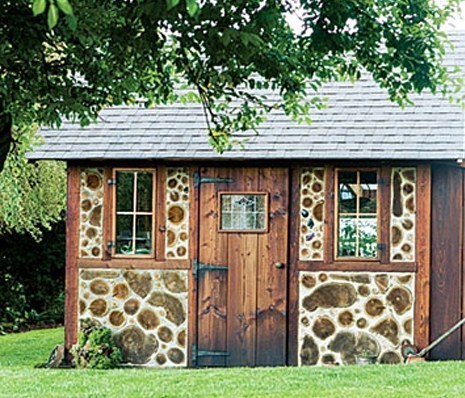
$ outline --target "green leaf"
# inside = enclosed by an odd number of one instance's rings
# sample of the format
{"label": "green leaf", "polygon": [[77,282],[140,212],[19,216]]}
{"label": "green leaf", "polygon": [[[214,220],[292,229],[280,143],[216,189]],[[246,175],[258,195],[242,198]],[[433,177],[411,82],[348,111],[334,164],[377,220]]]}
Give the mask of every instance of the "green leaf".
{"label": "green leaf", "polygon": [[65,14],[67,15],[71,15],[73,14],[73,10],[68,0],[56,0],[56,4],[57,4],[59,9]]}
{"label": "green leaf", "polygon": [[72,15],[66,15],[66,18],[68,22],[68,24],[71,30],[74,32],[77,30],[77,20],[75,16],[71,14]]}
{"label": "green leaf", "polygon": [[41,14],[45,11],[46,5],[46,0],[34,0],[33,3],[32,7],[33,15],[36,16]]}
{"label": "green leaf", "polygon": [[167,6],[168,10],[169,10],[175,7],[179,4],[180,0],[167,0]]}
{"label": "green leaf", "polygon": [[47,20],[49,28],[49,29],[53,29],[56,25],[58,21],[58,8],[53,4],[51,4],[48,11],[48,16]]}
{"label": "green leaf", "polygon": [[193,17],[197,14],[199,10],[199,6],[197,2],[197,0],[186,0],[187,9],[188,13],[191,17]]}

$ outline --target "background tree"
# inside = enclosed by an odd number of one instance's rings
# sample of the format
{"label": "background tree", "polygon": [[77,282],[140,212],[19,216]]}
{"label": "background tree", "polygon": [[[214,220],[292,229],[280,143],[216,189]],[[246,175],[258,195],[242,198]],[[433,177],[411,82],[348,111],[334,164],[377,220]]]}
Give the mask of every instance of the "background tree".
{"label": "background tree", "polygon": [[[409,93],[426,90],[450,92],[446,69],[441,65],[446,37],[440,31],[441,25],[458,7],[460,0],[450,0],[442,7],[432,1],[416,0],[222,0],[211,1],[185,0],[81,0],[70,3],[66,0],[7,0],[0,3],[0,169],[8,150],[14,126],[21,128],[35,122],[41,125],[59,125],[62,116],[80,120],[84,124],[95,118],[101,107],[133,102],[136,97],[144,98],[147,106],[179,99],[173,88],[181,81],[197,90],[195,97],[202,102],[209,125],[209,135],[212,145],[220,152],[231,147],[233,132],[255,128],[272,106],[266,105],[266,98],[251,95],[247,88],[264,87],[276,89],[283,99],[279,105],[292,117],[305,118],[312,106],[319,103],[306,95],[308,89],[315,90],[326,81],[344,78],[357,79],[364,68],[388,92],[391,99],[404,104]],[[298,10],[302,24],[302,31],[294,32],[286,20],[286,15]]]}
{"label": "background tree", "polygon": [[11,233],[22,234],[27,233],[37,240],[41,237],[43,229],[50,229],[53,224],[63,219],[66,200],[66,176],[65,165],[61,162],[49,161],[30,163],[26,160],[26,153],[32,150],[33,146],[38,144],[38,138],[35,134],[37,128],[25,128],[15,133],[15,143],[7,157],[4,168],[0,174],[0,236]]}
{"label": "background tree", "polygon": [[0,287],[0,333],[9,331],[26,329],[32,325],[49,325],[63,322],[65,243],[65,224],[63,220],[66,197],[66,176],[65,165],[61,162],[48,161],[33,163],[28,163],[25,156],[38,142],[38,138],[35,134],[37,127],[20,129],[15,132],[15,142],[6,159],[5,166],[0,175]]}

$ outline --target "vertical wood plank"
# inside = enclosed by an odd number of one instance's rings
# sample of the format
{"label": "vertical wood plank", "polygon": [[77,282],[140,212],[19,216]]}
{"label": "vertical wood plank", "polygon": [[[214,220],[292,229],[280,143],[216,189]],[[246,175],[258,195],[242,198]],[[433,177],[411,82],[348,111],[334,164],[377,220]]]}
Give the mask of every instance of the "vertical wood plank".
{"label": "vertical wood plank", "polygon": [[192,270],[192,266],[194,259],[198,258],[199,252],[198,254],[199,214],[199,188],[194,186],[194,176],[198,171],[198,167],[191,166],[189,170],[189,243],[189,258],[191,267],[188,272],[188,285],[189,289],[188,304],[188,366],[191,367],[194,365],[192,359],[192,348],[193,344],[197,344],[196,338],[197,334],[197,282],[194,277]]}
{"label": "vertical wood plank", "polygon": [[[288,255],[287,251],[288,235],[288,169],[264,168],[259,170],[259,191],[269,193],[269,233],[258,235],[258,270],[256,291],[257,295],[257,305],[256,314],[257,320],[256,355],[255,366],[261,366],[286,364],[286,353],[287,335],[286,331],[287,317],[287,289]],[[276,268],[275,263],[283,263],[285,268]]]}
{"label": "vertical wood plank", "polygon": [[324,217],[325,222],[324,229],[325,227],[324,238],[324,264],[332,264],[334,260],[334,254],[335,250],[334,241],[336,231],[334,215],[335,191],[335,168],[331,165],[327,165],[325,168],[325,219]]}
{"label": "vertical wood plank", "polygon": [[[197,345],[200,350],[213,351],[227,351],[227,316],[228,272],[222,271],[209,271],[200,273],[197,282]],[[219,205],[217,191],[221,189],[227,189],[225,184],[202,184],[199,190],[199,251],[198,255],[199,261],[205,264],[228,266],[228,247],[227,234],[218,234],[218,211]],[[198,358],[198,366],[226,366],[226,357],[217,357],[213,356]],[[204,168],[200,169],[200,176],[230,178],[229,169]]]}
{"label": "vertical wood plank", "polygon": [[[299,255],[299,239],[300,217],[300,168],[296,167],[291,170],[290,177],[290,193],[289,210],[290,214],[289,233],[289,270],[288,293],[288,365],[297,366],[298,362],[298,321],[299,309],[298,305],[299,295],[299,273],[298,269]],[[327,237],[325,235],[324,244],[326,248]],[[326,212],[326,205],[325,203],[325,214]],[[325,234],[328,232],[326,228]]]}
{"label": "vertical wood plank", "polygon": [[[461,318],[462,302],[461,245],[462,239],[463,211],[462,207],[463,197],[462,171],[458,168],[445,165],[434,165],[432,171],[432,220],[431,233],[432,239],[431,262],[431,304],[430,339],[433,340],[443,333]],[[434,359],[461,359],[461,334],[455,332],[436,349],[432,351],[430,357]]]}
{"label": "vertical wood plank", "polygon": [[414,334],[415,332],[415,344],[420,347],[424,347],[428,345],[429,341],[429,325],[430,319],[429,315],[430,307],[430,283],[431,261],[431,249],[430,245],[431,239],[431,169],[430,165],[419,165],[417,168],[417,192],[416,196],[417,200],[416,225],[416,248],[417,270],[415,285]]}
{"label": "vertical wood plank", "polygon": [[[230,355],[227,360],[228,366],[251,366],[255,365],[256,329],[256,302],[258,250],[258,235],[251,233],[227,233],[228,241],[229,286],[228,293],[228,351]],[[231,176],[235,182],[228,189],[239,191],[258,191],[258,168],[236,168],[231,170]]]}
{"label": "vertical wood plank", "polygon": [[66,225],[66,257],[65,280],[65,347],[68,351],[77,341],[78,327],[78,269],[77,264],[79,240],[79,220],[80,198],[80,171],[79,167],[68,164],[67,177],[67,202]]}
{"label": "vertical wood plank", "polygon": [[[462,183],[462,223],[461,252],[461,261],[462,285],[462,305],[461,318],[465,317],[465,255],[465,171],[462,164],[462,167],[460,171]],[[461,359],[464,360],[465,358],[465,329],[463,326],[461,329]]]}
{"label": "vertical wood plank", "polygon": [[108,245],[108,242],[112,240],[112,230],[113,208],[113,188],[108,182],[112,177],[112,169],[108,166],[104,166],[104,181],[103,214],[103,231],[102,254],[102,259],[106,261],[110,260],[112,255],[111,249]]}
{"label": "vertical wood plank", "polygon": [[230,364],[234,366],[255,366],[257,324],[256,323],[257,295],[257,271],[258,265],[257,256],[258,236],[255,234],[238,234],[230,235],[231,248],[230,251],[230,263],[232,267],[230,279],[232,279],[229,291],[229,299],[230,305],[229,309],[230,315],[228,325],[229,329],[228,338],[228,344],[230,355]]}
{"label": "vertical wood plank", "polygon": [[381,201],[377,205],[379,206],[380,222],[380,239],[379,243],[381,243],[383,249],[379,252],[381,264],[388,264],[390,261],[390,229],[391,207],[391,167],[387,166],[382,166],[380,174],[382,184],[379,185],[380,192],[379,196]]}
{"label": "vertical wood plank", "polygon": [[[218,199],[218,192],[224,190],[228,190],[230,184],[224,183],[209,183],[202,184],[200,189],[201,193],[200,210],[200,220],[201,225],[200,232],[200,253],[202,262],[208,264],[214,264],[227,265],[228,234],[222,233],[218,233],[219,207]],[[202,168],[200,172],[202,176],[216,178],[231,178],[230,170],[226,168]]]}
{"label": "vertical wood plank", "polygon": [[[155,257],[157,261],[165,261],[165,248],[166,244],[165,240],[166,230],[166,186],[166,166],[158,166],[156,172],[156,180],[157,184],[156,189],[156,209],[155,220],[156,218],[155,227]],[[193,200],[192,195],[190,200]]]}

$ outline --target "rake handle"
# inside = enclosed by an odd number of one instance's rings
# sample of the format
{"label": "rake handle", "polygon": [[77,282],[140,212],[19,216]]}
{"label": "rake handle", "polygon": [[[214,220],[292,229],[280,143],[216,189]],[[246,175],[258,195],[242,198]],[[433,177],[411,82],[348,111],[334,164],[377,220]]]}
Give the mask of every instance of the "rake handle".
{"label": "rake handle", "polygon": [[465,324],[465,318],[463,318],[448,330],[436,339],[429,345],[419,352],[417,356],[422,357],[427,354],[427,353],[438,345],[464,324]]}

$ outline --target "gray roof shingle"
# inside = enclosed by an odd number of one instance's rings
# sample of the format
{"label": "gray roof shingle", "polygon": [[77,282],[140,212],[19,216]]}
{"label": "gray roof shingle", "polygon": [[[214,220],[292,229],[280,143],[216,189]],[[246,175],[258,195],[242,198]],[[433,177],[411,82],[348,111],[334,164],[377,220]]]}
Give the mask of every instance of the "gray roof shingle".
{"label": "gray roof shingle", "polygon": [[[160,159],[167,160],[194,159],[211,160],[256,159],[390,159],[408,160],[459,159],[465,158],[465,114],[462,108],[437,95],[426,94],[411,96],[416,105],[402,109],[387,99],[387,94],[366,76],[356,83],[339,82],[327,84],[318,95],[328,98],[328,107],[320,111],[314,110],[311,115],[312,124],[298,124],[279,111],[273,112],[259,127],[259,134],[249,133],[240,135],[249,138],[244,149],[238,148],[220,155],[208,145],[206,124],[201,106],[197,104],[159,106],[153,109],[134,106],[120,106],[102,110],[99,123],[83,128],[66,120],[60,129],[42,129],[41,134],[46,142],[29,155],[29,159],[56,159],[60,160],[99,159]],[[465,67],[465,31],[449,34],[456,48],[454,53],[448,55],[447,64]]]}

